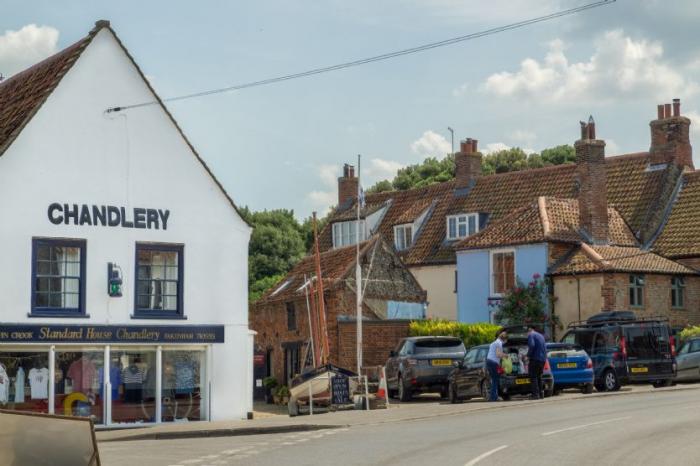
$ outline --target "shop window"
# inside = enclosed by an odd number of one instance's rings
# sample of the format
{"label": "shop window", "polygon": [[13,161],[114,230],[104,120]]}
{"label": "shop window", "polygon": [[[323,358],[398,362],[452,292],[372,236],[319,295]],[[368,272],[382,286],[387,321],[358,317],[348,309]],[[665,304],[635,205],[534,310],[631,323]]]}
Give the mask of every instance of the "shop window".
{"label": "shop window", "polygon": [[104,402],[105,397],[103,381],[104,351],[99,350],[91,351],[78,351],[56,350],[55,357],[54,380],[54,413],[69,416],[92,417],[96,424],[103,424]]}
{"label": "shop window", "polygon": [[290,331],[298,330],[297,329],[296,310],[293,302],[286,302],[287,325],[287,329]]}
{"label": "shop window", "polygon": [[162,381],[161,404],[162,408],[161,419],[164,423],[172,421],[178,422],[203,420],[205,411],[203,390],[205,351],[171,351],[162,352]]}
{"label": "shop window", "polygon": [[671,278],[671,297],[672,307],[677,308],[683,308],[684,304],[685,284],[684,277],[678,276]]}
{"label": "shop window", "polygon": [[114,349],[110,353],[111,416],[113,424],[125,423],[156,422],[156,349],[146,349],[130,348],[122,350]]}
{"label": "shop window", "polygon": [[515,259],[513,250],[507,251],[495,251],[491,253],[491,296],[501,296],[511,290],[515,285]]}
{"label": "shop window", "polygon": [[33,239],[33,247],[31,317],[56,317],[85,316],[85,266],[86,244],[84,240]]}
{"label": "shop window", "polygon": [[1,409],[15,410],[39,413],[48,413],[49,385],[49,355],[47,350],[43,351],[25,352],[4,351],[0,352],[0,405]]}
{"label": "shop window", "polygon": [[182,295],[183,279],[183,247],[178,245],[146,244],[136,244],[135,317],[156,318],[171,318],[184,316]]}
{"label": "shop window", "polygon": [[629,298],[631,307],[644,307],[644,275],[638,275],[634,274],[629,276]]}

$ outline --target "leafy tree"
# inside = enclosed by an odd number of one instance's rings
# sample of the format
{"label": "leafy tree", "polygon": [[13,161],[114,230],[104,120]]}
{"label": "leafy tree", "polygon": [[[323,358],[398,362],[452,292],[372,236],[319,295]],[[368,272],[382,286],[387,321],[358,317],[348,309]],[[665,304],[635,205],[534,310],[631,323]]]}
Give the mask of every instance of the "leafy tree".
{"label": "leafy tree", "polygon": [[284,209],[253,212],[246,207],[241,209],[244,218],[254,227],[249,246],[249,290],[251,300],[260,296],[264,290],[271,286],[292,268],[306,252],[306,234],[304,229],[294,217],[293,211]]}
{"label": "leafy tree", "polygon": [[[569,145],[561,145],[549,149],[545,149],[539,154],[535,153],[527,154],[520,148],[512,148],[494,152],[483,157],[482,164],[482,174],[492,174],[529,169],[575,162],[575,152],[573,147]],[[441,160],[433,157],[426,158],[422,163],[416,164],[400,169],[392,181],[384,180],[378,182],[366,191],[372,193],[393,190],[405,190],[450,180],[454,177],[455,168],[453,155],[449,154]]]}

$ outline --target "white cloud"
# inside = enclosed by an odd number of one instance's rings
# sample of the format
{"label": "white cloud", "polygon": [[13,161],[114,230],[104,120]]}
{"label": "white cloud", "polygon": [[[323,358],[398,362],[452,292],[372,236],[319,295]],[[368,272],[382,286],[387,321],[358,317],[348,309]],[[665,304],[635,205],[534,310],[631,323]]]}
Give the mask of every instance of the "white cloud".
{"label": "white cloud", "polygon": [[664,51],[660,42],[652,42],[645,39],[635,40],[625,35],[621,29],[607,32],[596,41],[594,54],[586,61],[570,63],[565,53],[565,44],[559,38],[550,42],[548,52],[542,62],[529,57],[522,61],[519,70],[513,72],[505,71],[493,74],[487,78],[483,85],[484,90],[497,96],[534,98],[551,102],[571,101],[575,98],[587,97],[600,101],[613,100],[623,96],[633,97],[651,95],[661,99],[671,96],[688,97],[698,92],[700,86],[695,82],[664,61]]}
{"label": "white cloud", "polygon": [[446,140],[443,136],[431,130],[428,130],[417,140],[410,145],[411,150],[415,153],[423,157],[430,156],[441,158],[451,152],[451,143]]}
{"label": "white cloud", "polygon": [[470,84],[465,82],[459,86],[454,89],[453,89],[452,93],[453,97],[455,97],[459,98],[465,96],[470,89]]}
{"label": "white cloud", "polygon": [[691,124],[690,129],[692,134],[696,136],[700,137],[700,112],[693,110],[688,111],[684,111],[682,115],[687,117],[691,120]]}
{"label": "white cloud", "polygon": [[484,149],[480,150],[483,154],[487,155],[491,153],[496,152],[503,150],[507,150],[511,148],[511,146],[509,146],[502,142],[497,142],[495,143],[490,143],[486,144]]}
{"label": "white cloud", "polygon": [[56,52],[56,47],[59,35],[59,31],[53,27],[45,26],[38,26],[34,24],[24,25],[19,31],[6,30],[4,34],[0,35],[0,73],[7,77],[51,55]]}
{"label": "white cloud", "polygon": [[341,167],[336,165],[323,164],[318,167],[318,171],[319,177],[324,185],[328,187],[336,187],[338,177],[341,175]]}
{"label": "white cloud", "polygon": [[373,184],[374,181],[388,179],[393,179],[396,175],[399,169],[403,168],[404,165],[395,161],[386,160],[379,158],[372,158],[369,163],[369,167],[365,168],[363,166],[361,175],[362,177],[363,185]]}
{"label": "white cloud", "polygon": [[537,138],[536,134],[530,131],[518,129],[510,133],[510,138],[515,141],[518,142],[529,145],[532,145]]}
{"label": "white cloud", "polygon": [[620,153],[620,148],[618,144],[612,139],[607,138],[609,139],[605,139],[606,146],[605,147],[605,151],[606,155],[619,155]]}
{"label": "white cloud", "polygon": [[313,210],[318,211],[320,215],[325,215],[330,209],[332,207],[337,204],[336,191],[311,191],[306,196]]}

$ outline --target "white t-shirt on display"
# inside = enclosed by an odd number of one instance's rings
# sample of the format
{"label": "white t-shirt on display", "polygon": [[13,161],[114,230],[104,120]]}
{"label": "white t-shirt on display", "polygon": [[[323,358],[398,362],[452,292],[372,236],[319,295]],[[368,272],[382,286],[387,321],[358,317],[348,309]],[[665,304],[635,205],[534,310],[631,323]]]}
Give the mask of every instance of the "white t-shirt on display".
{"label": "white t-shirt on display", "polygon": [[25,373],[23,368],[19,367],[17,371],[15,383],[15,388],[14,403],[23,403],[25,397],[24,393],[25,381]]}
{"label": "white t-shirt on display", "polygon": [[31,395],[31,399],[48,399],[48,390],[49,372],[48,368],[43,368],[39,369],[33,368],[29,371],[28,377],[30,385]]}
{"label": "white t-shirt on display", "polygon": [[0,403],[5,404],[8,402],[9,391],[10,385],[10,380],[6,372],[4,367],[0,364]]}

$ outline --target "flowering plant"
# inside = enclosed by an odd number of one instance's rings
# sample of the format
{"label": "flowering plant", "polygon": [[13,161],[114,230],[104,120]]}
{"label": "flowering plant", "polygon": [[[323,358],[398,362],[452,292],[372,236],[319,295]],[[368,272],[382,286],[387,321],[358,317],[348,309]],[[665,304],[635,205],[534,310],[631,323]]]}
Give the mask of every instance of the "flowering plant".
{"label": "flowering plant", "polygon": [[494,315],[495,321],[503,325],[522,324],[534,324],[547,327],[555,325],[559,327],[561,326],[557,317],[547,312],[547,289],[545,280],[539,274],[535,273],[530,282],[525,284],[518,277],[515,287],[504,295],[501,300],[497,310]]}

